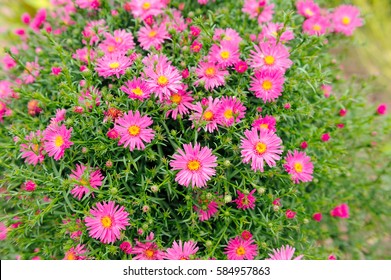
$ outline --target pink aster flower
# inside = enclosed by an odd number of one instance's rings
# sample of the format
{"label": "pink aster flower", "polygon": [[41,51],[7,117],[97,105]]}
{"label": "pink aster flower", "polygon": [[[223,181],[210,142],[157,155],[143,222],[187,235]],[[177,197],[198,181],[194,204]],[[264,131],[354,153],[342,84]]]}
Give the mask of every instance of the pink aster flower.
{"label": "pink aster flower", "polygon": [[262,99],[265,103],[275,101],[281,94],[283,90],[284,78],[283,72],[280,70],[272,69],[268,70],[255,71],[255,77],[251,77],[251,81],[249,90],[253,91],[256,97]]}
{"label": "pink aster flower", "polygon": [[66,252],[64,257],[63,260],[85,260],[86,258],[86,256],[85,256],[88,251],[83,244],[79,244],[75,247],[70,248],[70,249]]}
{"label": "pink aster flower", "polygon": [[211,133],[217,129],[217,111],[220,101],[218,98],[214,99],[210,95],[207,100],[205,97],[204,100],[206,102],[197,102],[192,108],[194,112],[189,119],[193,121],[192,127],[196,127],[199,129],[203,126],[205,130]]}
{"label": "pink aster flower", "polygon": [[21,76],[21,78],[24,84],[30,84],[34,82],[39,75],[40,73],[41,68],[39,64],[36,62],[27,62],[25,66],[25,69]]}
{"label": "pink aster flower", "polygon": [[118,118],[114,128],[118,132],[120,136],[119,145],[124,145],[125,149],[128,146],[131,152],[135,149],[142,150],[146,149],[144,143],[150,143],[154,137],[154,132],[152,128],[148,128],[153,122],[151,118],[147,116],[141,116],[139,111],[134,112],[130,111],[123,116]]}
{"label": "pink aster flower", "polygon": [[203,84],[207,90],[212,90],[213,88],[225,85],[225,76],[229,76],[229,72],[220,68],[220,67],[213,63],[209,62],[200,62],[198,68],[196,69],[196,73],[199,79],[194,84],[197,86],[201,84]]}
{"label": "pink aster flower", "polygon": [[87,216],[84,220],[86,224],[88,230],[91,237],[99,240],[103,243],[112,243],[120,238],[120,231],[125,229],[129,225],[128,218],[128,214],[123,206],[115,205],[115,202],[111,201],[107,202],[98,202],[95,207],[90,210],[92,217]]}
{"label": "pink aster flower", "polygon": [[283,165],[285,169],[290,175],[295,184],[297,184],[301,181],[302,182],[308,182],[312,181],[313,177],[312,175],[314,167],[309,156],[307,156],[305,152],[302,152],[295,150],[293,152],[289,151],[286,157],[286,164]]}
{"label": "pink aster flower", "polygon": [[105,35],[106,39],[98,46],[105,52],[105,54],[115,53],[116,52],[125,53],[132,49],[134,49],[135,45],[132,33],[129,33],[124,30],[115,30],[113,35],[109,34],[111,33],[106,33]]}
{"label": "pink aster flower", "polygon": [[237,191],[238,195],[237,199],[236,199],[231,202],[235,202],[237,204],[237,208],[245,210],[246,209],[254,209],[255,205],[256,198],[253,195],[256,190],[256,188],[249,193],[248,194],[242,193],[238,190]]}
{"label": "pink aster flower", "polygon": [[312,18],[310,17],[318,16],[321,14],[321,10],[318,4],[314,3],[314,1],[312,0],[302,0],[304,1],[299,1],[296,3],[296,7],[298,11],[299,14],[307,18]]}
{"label": "pink aster flower", "polygon": [[198,187],[200,188],[206,186],[206,182],[210,180],[212,175],[213,177],[216,173],[215,168],[217,165],[217,157],[212,154],[212,150],[207,147],[201,147],[201,145],[197,143],[194,147],[190,144],[183,145],[184,150],[178,149],[177,153],[173,155],[173,160],[169,163],[173,170],[180,170],[177,174],[175,180],[179,184],[183,186],[187,187],[191,184],[192,187]]}
{"label": "pink aster flower", "polygon": [[119,53],[112,53],[114,54],[109,54],[104,56],[101,58],[97,59],[95,70],[98,72],[99,76],[102,76],[106,78],[114,75],[118,78],[124,74],[125,74],[126,69],[131,66],[132,62],[131,59],[123,54]]}
{"label": "pink aster flower", "polygon": [[225,68],[233,65],[239,61],[239,58],[240,54],[238,46],[228,41],[222,41],[220,45],[215,45],[217,44],[212,45],[209,55],[209,62],[217,64],[220,67]]}
{"label": "pink aster flower", "polygon": [[314,213],[312,217],[315,221],[320,222],[322,219],[323,218],[322,213],[318,212],[319,213]]}
{"label": "pink aster flower", "polygon": [[131,254],[132,252],[132,246],[130,242],[126,241],[123,242],[119,245],[121,246],[119,246],[122,251],[126,254]]}
{"label": "pink aster flower", "polygon": [[101,103],[101,92],[96,88],[97,87],[91,86],[90,87],[81,91],[80,94],[78,98],[79,105],[83,107],[88,111],[92,109],[95,106],[99,106]]}
{"label": "pink aster flower", "polygon": [[201,201],[202,204],[198,206],[194,206],[194,210],[198,213],[198,216],[200,221],[204,221],[208,220],[213,216],[215,216],[218,211],[218,203],[214,201],[210,201],[204,202],[206,201]]}
{"label": "pink aster flower", "polygon": [[31,192],[35,191],[37,185],[35,184],[36,183],[30,180],[28,180],[28,181],[24,183],[24,189],[29,192]]}
{"label": "pink aster flower", "polygon": [[99,0],[76,0],[75,4],[82,9],[94,10],[99,9],[100,5],[100,4]]}
{"label": "pink aster flower", "polygon": [[140,42],[140,46],[145,50],[149,50],[151,47],[158,48],[163,44],[164,40],[168,39],[171,37],[166,29],[165,25],[156,25],[152,26],[146,25],[148,26],[141,27],[139,31],[138,32],[138,41]]}
{"label": "pink aster flower", "polygon": [[224,254],[226,254],[228,259],[231,260],[253,260],[258,254],[258,248],[257,244],[254,244],[254,240],[251,238],[247,240],[244,239],[240,236],[236,236],[235,238],[231,238],[226,246]]}
{"label": "pink aster flower", "polygon": [[72,56],[72,58],[76,59],[87,64],[90,62],[88,61],[94,61],[96,54],[93,50],[88,50],[86,46],[85,48],[79,49],[77,49],[75,53]]}
{"label": "pink aster flower", "polygon": [[217,123],[221,125],[229,127],[236,123],[240,122],[241,119],[244,118],[246,109],[240,101],[240,100],[236,99],[236,97],[222,97],[222,98],[216,112],[217,118]]}
{"label": "pink aster flower", "polygon": [[231,28],[222,29],[220,28],[216,28],[214,31],[214,33],[213,40],[221,42],[229,42],[236,46],[239,46],[240,42],[244,39],[242,39],[237,31]]}
{"label": "pink aster flower", "polygon": [[324,142],[328,142],[330,139],[330,134],[328,133],[324,133],[323,135],[322,133],[321,140]]}
{"label": "pink aster flower", "polygon": [[82,32],[83,38],[84,36],[83,43],[87,45],[87,41],[88,41],[90,45],[96,44],[101,39],[98,37],[108,30],[108,28],[104,19],[100,19],[102,20],[92,21],[88,22],[86,26]]}
{"label": "pink aster flower", "polygon": [[16,61],[8,54],[5,54],[5,55],[2,60],[3,66],[3,67],[5,70],[9,70],[13,68],[17,65]]}
{"label": "pink aster flower", "polygon": [[327,17],[319,16],[314,16],[304,21],[303,25],[303,29],[304,33],[311,35],[315,35],[318,36],[326,34],[330,28],[331,25],[329,20]]}
{"label": "pink aster flower", "polygon": [[132,0],[129,2],[129,9],[134,17],[137,18],[144,19],[150,16],[155,16],[160,14],[163,12],[163,8],[166,6],[164,2],[165,1],[157,0]]}
{"label": "pink aster flower", "polygon": [[335,32],[344,34],[347,36],[351,36],[357,27],[363,26],[363,21],[360,17],[360,11],[357,7],[350,5],[341,5],[335,9],[331,17],[334,29]]}
{"label": "pink aster flower", "polygon": [[241,149],[242,160],[245,164],[251,162],[251,166],[252,170],[256,171],[258,170],[262,172],[264,171],[264,160],[270,168],[276,165],[276,160],[279,160],[281,155],[282,151],[281,147],[282,141],[274,132],[270,131],[262,130],[258,130],[253,128],[251,131],[247,129],[244,133],[246,138],[242,138],[240,147]]}
{"label": "pink aster flower", "polygon": [[39,129],[38,131],[34,132],[29,132],[31,133],[24,138],[27,142],[20,145],[20,152],[22,153],[21,157],[24,158],[26,163],[34,165],[34,166],[38,164],[38,163],[42,163],[44,159],[43,150],[44,152],[43,143],[43,135]]}
{"label": "pink aster flower", "polygon": [[297,213],[291,210],[292,209],[287,209],[285,214],[287,219],[291,219],[295,218],[296,214]]}
{"label": "pink aster flower", "polygon": [[197,53],[201,50],[203,45],[199,42],[196,40],[195,40],[190,47],[190,50],[195,53]]}
{"label": "pink aster flower", "polygon": [[102,185],[102,181],[104,177],[99,169],[95,170],[92,170],[91,167],[82,165],[83,164],[76,164],[76,170],[72,170],[72,174],[70,176],[73,180],[78,181],[73,185],[75,186],[71,191],[72,195],[79,200],[84,196],[92,191],[92,189],[96,189]]}
{"label": "pink aster flower", "polygon": [[127,94],[129,98],[133,99],[144,100],[149,98],[151,93],[151,90],[145,80],[140,78],[135,78],[131,81],[127,81],[124,86],[121,86],[121,90]]}
{"label": "pink aster flower", "polygon": [[136,256],[132,258],[135,260],[163,260],[164,258],[164,252],[158,249],[158,247],[156,243],[152,241],[154,237],[153,233],[151,233],[147,238],[147,242],[143,243],[136,240],[136,244],[132,251],[132,254],[136,254]]}
{"label": "pink aster flower", "polygon": [[155,93],[156,96],[161,100],[165,98],[170,98],[171,94],[179,91],[182,87],[182,83],[181,81],[182,77],[179,71],[173,66],[169,63],[166,62],[160,58],[155,66],[150,66],[145,68],[144,70],[146,77],[146,81],[151,91]]}
{"label": "pink aster flower", "polygon": [[[7,103],[11,101],[11,99],[16,97],[15,94],[15,93],[12,88],[12,83],[6,80],[0,80],[0,101],[3,101]],[[0,110],[2,110],[1,107]]]}
{"label": "pink aster flower", "polygon": [[343,204],[336,206],[332,211],[331,209],[330,215],[333,217],[337,217],[342,218],[344,219],[349,218],[349,208],[347,204]]}
{"label": "pink aster flower", "polygon": [[44,149],[50,157],[52,157],[56,160],[61,159],[64,155],[65,149],[70,148],[74,143],[70,141],[71,133],[74,128],[67,129],[65,125],[60,126],[56,125],[52,125],[54,126],[50,126],[43,132],[44,136],[42,140],[44,141]]}
{"label": "pink aster flower", "polygon": [[[293,39],[294,39],[294,34],[292,30],[284,28],[284,24],[282,23],[273,23],[271,22],[262,28],[262,32],[258,36],[262,39],[266,39],[275,43],[278,37],[279,41],[285,43]],[[280,32],[283,31],[282,33]],[[278,34],[281,33],[280,35]]]}
{"label": "pink aster flower", "polygon": [[178,114],[182,117],[186,114],[188,114],[190,109],[193,107],[192,103],[194,99],[191,95],[191,92],[187,92],[187,85],[183,85],[181,89],[177,91],[179,92],[173,93],[171,94],[170,99],[166,99],[165,101],[167,105],[169,105],[172,109],[168,110],[165,117],[169,117],[171,115],[172,118],[175,119],[177,118]]}
{"label": "pink aster flower", "polygon": [[265,130],[273,132],[276,132],[276,119],[272,116],[267,115],[264,117],[261,116],[252,123],[252,127],[261,130]]}
{"label": "pink aster flower", "polygon": [[[283,246],[279,249],[273,249],[273,253],[269,254],[270,258],[265,259],[267,260],[291,260],[294,254],[295,250],[296,249],[288,245],[285,246]],[[294,260],[301,260],[303,257],[303,255],[300,255],[293,259]]]}
{"label": "pink aster flower", "polygon": [[173,243],[171,248],[166,249],[166,252],[164,258],[170,260],[189,260],[191,255],[194,255],[200,249],[197,247],[197,243],[193,242],[194,241],[189,241],[182,243],[181,239],[180,241],[179,239],[179,245],[175,240]]}
{"label": "pink aster flower", "polygon": [[328,260],[336,260],[336,256],[332,254],[328,256]]}
{"label": "pink aster flower", "polygon": [[4,223],[0,222],[0,240],[5,240],[7,237],[8,228],[6,227]]}
{"label": "pink aster flower", "polygon": [[322,90],[325,97],[328,98],[332,93],[332,89],[333,89],[331,85],[322,85],[321,87],[321,91]]}
{"label": "pink aster flower", "polygon": [[268,0],[245,0],[244,5],[242,10],[243,12],[248,14],[250,18],[257,18],[259,24],[263,24],[262,23],[271,21],[273,16],[274,10],[274,4],[268,4]]}
{"label": "pink aster flower", "polygon": [[281,71],[285,72],[285,71],[292,66],[292,62],[289,58],[290,55],[286,47],[280,43],[276,44],[272,42],[260,42],[259,46],[255,46],[255,52],[253,49],[250,53],[250,66],[255,69],[269,69],[273,71]]}

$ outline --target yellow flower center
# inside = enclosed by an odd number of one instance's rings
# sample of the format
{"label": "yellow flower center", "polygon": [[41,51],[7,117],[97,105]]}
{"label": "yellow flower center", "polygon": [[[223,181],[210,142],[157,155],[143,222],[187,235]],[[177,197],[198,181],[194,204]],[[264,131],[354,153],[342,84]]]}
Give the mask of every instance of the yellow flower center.
{"label": "yellow flower center", "polygon": [[261,124],[260,127],[262,129],[268,129],[269,128],[268,124]]}
{"label": "yellow flower center", "polygon": [[143,2],[142,9],[147,10],[151,7],[151,4],[149,2],[145,2],[144,4]]}
{"label": "yellow flower center", "polygon": [[349,25],[351,21],[351,19],[347,16],[346,16],[342,18],[342,23],[345,25]]}
{"label": "yellow flower center", "polygon": [[266,144],[262,142],[258,142],[255,146],[256,152],[260,155],[261,155],[265,153],[267,148]]}
{"label": "yellow flower center", "polygon": [[311,9],[307,8],[308,9],[304,9],[306,10],[304,11],[306,15],[311,17],[312,16],[314,15],[313,11]]}
{"label": "yellow flower center", "polygon": [[271,81],[267,80],[265,80],[262,84],[263,89],[265,90],[269,90],[271,89],[273,85]]}
{"label": "yellow flower center", "polygon": [[197,160],[190,160],[187,165],[188,169],[192,171],[196,171],[200,169],[201,165],[199,161]]}
{"label": "yellow flower center", "polygon": [[213,67],[208,67],[205,71],[205,75],[210,78],[210,77],[214,77],[216,72],[215,68]]}
{"label": "yellow flower center", "polygon": [[157,31],[153,30],[151,30],[148,35],[150,38],[155,37],[157,35]]}
{"label": "yellow flower center", "polygon": [[166,76],[159,76],[157,82],[160,86],[166,86],[168,84],[168,80]]}
{"label": "yellow flower center", "polygon": [[145,251],[145,255],[148,257],[146,258],[152,258],[154,255],[154,251],[150,249],[148,249]]}
{"label": "yellow flower center", "polygon": [[116,46],[110,45],[107,47],[108,52],[110,52],[110,53],[115,51],[116,48],[114,47]]}
{"label": "yellow flower center", "polygon": [[300,163],[298,162],[294,164],[294,168],[296,172],[301,173],[303,170],[303,165]]}
{"label": "yellow flower center", "polygon": [[120,37],[115,37],[115,41],[118,43],[122,43],[123,39]]}
{"label": "yellow flower center", "polygon": [[80,179],[80,184],[82,184],[84,186],[88,185],[88,181],[84,179],[82,179],[81,181]]}
{"label": "yellow flower center", "polygon": [[120,66],[119,62],[113,62],[109,64],[109,68],[114,69],[120,68],[118,67]]}
{"label": "yellow flower center", "polygon": [[140,88],[141,87],[137,87],[133,89],[132,88],[131,92],[138,96],[142,96],[143,92]]}
{"label": "yellow flower center", "polygon": [[74,253],[73,252],[69,252],[67,256],[67,260],[76,260],[76,257]]}
{"label": "yellow flower center", "polygon": [[321,31],[322,28],[321,27],[319,24],[315,24],[313,27],[313,30],[316,31]]}
{"label": "yellow flower center", "polygon": [[173,103],[180,104],[180,103],[182,99],[182,97],[178,94],[174,94],[172,95],[171,96],[171,100]]}
{"label": "yellow flower center", "polygon": [[34,152],[38,152],[39,146],[38,144],[34,144],[32,145],[32,149]]}
{"label": "yellow flower center", "polygon": [[240,256],[241,256],[245,255],[246,251],[244,247],[243,246],[239,246],[236,250],[236,254]]}
{"label": "yellow flower center", "polygon": [[233,117],[233,111],[231,109],[227,109],[224,113],[224,117],[227,119],[229,119]]}
{"label": "yellow flower center", "polygon": [[224,40],[229,41],[233,40],[232,39],[230,36],[224,35]]}
{"label": "yellow flower center", "polygon": [[230,52],[228,51],[222,51],[220,54],[221,58],[225,60],[229,58],[230,56]]}
{"label": "yellow flower center", "polygon": [[140,133],[140,129],[141,130],[139,126],[135,125],[133,125],[129,127],[128,130],[129,134],[132,136],[136,136]]}
{"label": "yellow flower center", "polygon": [[275,61],[275,58],[272,56],[269,55],[264,58],[264,62],[268,65],[273,65]]}
{"label": "yellow flower center", "polygon": [[61,147],[64,143],[63,137],[58,135],[58,136],[55,137],[54,144],[56,147]]}
{"label": "yellow flower center", "polygon": [[214,116],[213,112],[209,111],[207,111],[203,114],[203,118],[208,121],[211,121],[212,120]]}
{"label": "yellow flower center", "polygon": [[101,219],[101,223],[104,228],[110,228],[112,225],[112,220],[109,216],[105,216]]}
{"label": "yellow flower center", "polygon": [[[0,102],[0,111],[4,109],[6,107],[3,105],[4,104]],[[2,93],[1,91],[0,93]]]}

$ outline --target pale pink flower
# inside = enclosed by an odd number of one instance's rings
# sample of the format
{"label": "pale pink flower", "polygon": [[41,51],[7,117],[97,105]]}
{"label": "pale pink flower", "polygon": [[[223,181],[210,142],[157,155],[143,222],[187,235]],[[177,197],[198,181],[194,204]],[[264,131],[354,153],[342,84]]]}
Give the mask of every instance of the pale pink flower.
{"label": "pale pink flower", "polygon": [[99,9],[100,5],[100,1],[98,0],[76,0],[75,4],[82,9],[94,10]]}
{"label": "pale pink flower", "polygon": [[79,49],[77,49],[75,53],[72,56],[72,58],[76,59],[87,64],[90,62],[88,61],[94,61],[96,54],[93,50],[88,50],[88,49],[86,46],[85,48]]}
{"label": "pale pink flower", "polygon": [[313,178],[312,173],[313,175],[313,169],[314,167],[309,156],[307,156],[305,152],[302,152],[295,150],[293,152],[289,151],[286,157],[286,164],[283,165],[285,169],[290,175],[295,184],[302,182],[311,182]]}
{"label": "pale pink flower", "polygon": [[180,239],[178,244],[174,239],[174,241],[171,248],[167,248],[165,253],[164,258],[170,260],[189,260],[192,255],[196,254],[196,252],[200,249],[196,246],[198,244],[192,241],[188,241],[183,243]]}
{"label": "pale pink flower", "polygon": [[[266,39],[275,43],[278,38],[280,42],[281,42],[285,43],[293,39],[294,39],[294,34],[292,30],[288,28],[285,28],[285,31],[284,28],[284,24],[282,23],[274,23],[270,22],[262,28],[262,32],[258,36],[262,39],[260,40]],[[284,31],[281,33],[282,29]]]}
{"label": "pale pink flower", "polygon": [[179,184],[186,187],[190,186],[195,187],[201,188],[206,186],[206,184],[216,172],[215,168],[217,165],[217,157],[212,154],[212,150],[207,147],[201,147],[201,145],[197,143],[194,147],[190,144],[184,144],[183,146],[184,150],[178,149],[177,153],[173,155],[173,160],[169,163],[173,170],[181,170],[176,174],[175,181]]}
{"label": "pale pink flower", "polygon": [[247,129],[244,133],[246,137],[241,139],[241,149],[242,161],[245,163],[251,163],[252,170],[256,171],[258,170],[262,172],[264,171],[264,161],[270,167],[276,166],[276,161],[280,159],[282,151],[281,147],[282,141],[274,132],[265,130],[258,130],[254,128],[251,131]]}
{"label": "pale pink flower", "polygon": [[21,76],[21,78],[24,84],[30,84],[34,82],[39,75],[42,68],[40,66],[37,62],[27,62],[25,66],[25,69]]}
{"label": "pale pink flower", "polygon": [[242,10],[243,12],[248,14],[250,18],[257,18],[259,24],[263,24],[262,23],[271,21],[273,16],[274,10],[274,4],[268,4],[268,0],[245,0],[244,5]]}
{"label": "pale pink flower", "polygon": [[124,145],[125,149],[128,146],[131,152],[135,149],[142,150],[146,149],[144,143],[150,143],[153,139],[155,134],[152,128],[148,128],[153,122],[151,118],[147,116],[141,116],[140,111],[128,111],[128,113],[118,118],[115,124],[114,128],[120,134],[120,139],[117,145]]}
{"label": "pale pink flower", "polygon": [[128,219],[129,214],[125,210],[124,206],[115,205],[115,202],[111,201],[107,202],[98,202],[90,211],[91,217],[87,216],[84,220],[88,230],[91,237],[99,240],[103,243],[112,243],[120,238],[121,230],[125,230],[126,226],[130,225],[129,224]]}
{"label": "pale pink flower", "polygon": [[303,1],[299,1],[296,3],[296,7],[297,9],[299,14],[307,18],[312,18],[310,17],[318,16],[321,14],[321,10],[318,4],[314,3],[314,1],[312,0],[301,0]]}
{"label": "pale pink flower", "polygon": [[166,6],[164,2],[160,0],[131,0],[129,3],[129,9],[133,16],[136,18],[144,19],[150,16],[156,16],[162,13],[163,12],[163,8]]}
{"label": "pale pink flower", "polygon": [[222,29],[220,28],[216,28],[214,31],[214,33],[213,40],[221,42],[229,42],[236,46],[239,46],[240,42],[244,39],[242,39],[237,31],[231,28]]}
{"label": "pale pink flower", "polygon": [[[270,258],[265,259],[268,260],[291,260],[294,254],[295,250],[296,249],[288,245],[284,246],[283,246],[279,249],[273,249],[273,253],[271,253],[269,254]],[[300,255],[293,259],[294,260],[301,260],[303,257],[303,255]]]}

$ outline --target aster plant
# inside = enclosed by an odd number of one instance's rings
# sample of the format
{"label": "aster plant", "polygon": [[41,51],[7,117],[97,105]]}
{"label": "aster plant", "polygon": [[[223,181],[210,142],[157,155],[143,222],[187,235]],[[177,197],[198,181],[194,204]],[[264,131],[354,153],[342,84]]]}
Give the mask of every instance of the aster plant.
{"label": "aster plant", "polygon": [[381,150],[383,138],[390,130],[387,103],[375,108],[364,99],[369,88],[359,80],[345,80],[339,66],[341,56],[330,49],[351,44],[353,32],[365,22],[358,8],[350,5],[331,8],[311,0],[296,1],[268,0],[220,1],[132,0],[128,1],[102,0],[89,1],[51,0],[54,9],[41,10],[35,15],[23,15],[25,27],[17,31],[18,43],[6,49],[0,81],[0,253],[3,258],[34,259],[131,259],[152,260],[175,259],[229,259],[233,260],[359,258],[365,253],[357,245],[357,235],[340,238],[342,228],[349,228],[349,232],[387,227],[383,215],[391,200],[381,192],[390,166]]}

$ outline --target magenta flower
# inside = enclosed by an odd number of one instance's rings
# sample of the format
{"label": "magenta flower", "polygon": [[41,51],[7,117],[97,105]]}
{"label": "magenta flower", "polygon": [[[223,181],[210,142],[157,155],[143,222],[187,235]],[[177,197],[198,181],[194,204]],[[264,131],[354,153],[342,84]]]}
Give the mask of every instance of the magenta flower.
{"label": "magenta flower", "polygon": [[34,166],[38,164],[38,163],[42,163],[44,159],[43,150],[44,152],[43,143],[43,139],[42,141],[43,136],[40,130],[39,130],[35,132],[29,132],[31,133],[24,138],[27,142],[25,145],[24,143],[20,145],[20,152],[22,153],[21,157],[24,158],[26,163],[34,165]]}
{"label": "magenta flower", "polygon": [[323,218],[322,213],[318,212],[316,213],[314,213],[312,217],[315,221],[320,222],[322,219]]}
{"label": "magenta flower", "polygon": [[192,143],[183,145],[184,150],[178,149],[177,153],[173,155],[173,160],[169,163],[173,170],[180,170],[177,174],[175,180],[179,184],[183,186],[187,187],[191,184],[192,187],[198,187],[200,188],[206,186],[206,182],[210,180],[212,175],[213,177],[216,173],[215,168],[217,165],[217,157],[212,154],[212,150],[206,146],[201,148],[200,144],[196,144],[193,148]]}
{"label": "magenta flower", "polygon": [[276,119],[272,116],[267,115],[264,117],[261,116],[252,123],[252,127],[259,130],[265,130],[273,132],[276,132]]}
{"label": "magenta flower", "polygon": [[217,129],[217,110],[220,102],[219,98],[213,99],[210,95],[207,100],[206,98],[202,99],[206,102],[197,102],[192,108],[194,112],[189,119],[193,121],[192,127],[198,127],[202,126],[207,131],[211,133]]}
{"label": "magenta flower", "polygon": [[265,69],[269,69],[273,71],[280,71],[284,72],[292,66],[292,62],[289,58],[290,55],[286,47],[280,43],[276,44],[275,42],[263,42],[258,45],[260,46],[255,46],[255,52],[253,49],[250,53],[250,66],[255,69],[259,69],[263,70]]}
{"label": "magenta flower", "polygon": [[131,254],[132,252],[132,246],[130,242],[126,241],[123,242],[119,245],[121,246],[119,246],[122,251],[126,254]]}
{"label": "magenta flower", "polygon": [[[273,249],[273,253],[269,254],[270,258],[265,259],[267,260],[291,260],[294,254],[295,250],[296,249],[288,245],[285,246],[283,246],[279,249]],[[293,259],[294,260],[298,260],[302,259],[303,255],[300,255]]]}
{"label": "magenta flower", "polygon": [[119,145],[124,145],[125,149],[128,146],[131,152],[135,149],[142,150],[146,149],[144,143],[150,143],[154,137],[154,132],[152,128],[148,128],[153,122],[151,118],[147,116],[141,116],[139,111],[134,112],[130,111],[118,119],[114,127],[120,136]]}
{"label": "magenta flower", "polygon": [[182,85],[182,89],[178,90],[178,92],[171,94],[170,99],[165,100],[165,103],[171,107],[172,109],[168,110],[166,114],[166,118],[167,117],[171,116],[174,120],[177,118],[178,114],[182,117],[186,114],[188,114],[190,110],[193,106],[192,102],[194,100],[190,93],[190,92],[185,91],[187,90],[187,85]]}
{"label": "magenta flower", "polygon": [[140,78],[135,78],[131,81],[127,81],[120,89],[127,94],[129,98],[133,99],[144,100],[149,98],[151,93],[151,90],[148,85],[146,81]]}
{"label": "magenta flower", "polygon": [[349,218],[349,208],[347,204],[343,204],[336,206],[332,211],[331,209],[330,215],[333,217],[338,217],[344,219]]}
{"label": "magenta flower", "polygon": [[30,180],[24,183],[24,189],[29,192],[33,192],[36,188],[36,184],[32,181]]}
{"label": "magenta flower", "polygon": [[95,207],[90,210],[92,217],[86,217],[84,221],[85,221],[88,230],[91,237],[99,240],[103,243],[112,243],[120,238],[120,231],[125,229],[129,225],[128,218],[128,214],[123,206],[115,205],[116,202],[110,201],[108,202],[101,202],[97,203]]}
{"label": "magenta flower", "polygon": [[246,109],[240,101],[240,100],[236,99],[236,97],[222,97],[222,98],[216,112],[217,118],[217,123],[224,126],[228,127],[233,125],[236,123],[240,122],[240,120],[244,118]]}
{"label": "magenta flower", "polygon": [[43,145],[44,149],[50,157],[52,157],[56,160],[61,159],[64,155],[65,150],[71,147],[74,143],[70,141],[71,133],[74,128],[67,129],[64,123],[62,126],[54,125],[48,127],[43,133],[44,137],[41,139],[44,141]]}
{"label": "magenta flower", "polygon": [[229,76],[229,72],[220,68],[220,67],[213,63],[209,62],[200,62],[198,68],[196,69],[196,73],[199,79],[194,83],[197,87],[201,84],[203,84],[207,90],[211,90],[217,87],[225,85],[225,76]]}
{"label": "magenta flower", "polygon": [[251,162],[251,169],[255,171],[260,170],[258,171],[264,172],[264,161],[270,167],[276,166],[276,161],[280,159],[282,151],[281,147],[282,141],[274,132],[270,131],[263,130],[257,131],[259,130],[253,128],[251,131],[247,129],[244,133],[246,138],[242,138],[240,147],[241,149],[242,160],[245,164]]}
{"label": "magenta flower", "polygon": [[102,76],[106,78],[111,76],[115,76],[118,78],[124,74],[125,74],[126,69],[131,66],[132,62],[131,59],[123,54],[119,53],[112,53],[114,54],[109,54],[104,56],[101,58],[97,59],[95,70],[97,71],[99,76]]}
{"label": "magenta flower", "polygon": [[266,0],[261,1],[257,0],[245,0],[244,5],[242,10],[243,12],[248,14],[250,18],[257,18],[259,24],[261,25],[262,23],[271,21],[273,16],[274,10],[274,4],[268,4],[268,1]]}
{"label": "magenta flower", "polygon": [[106,55],[112,53],[122,53],[124,54],[135,47],[135,43],[134,42],[132,33],[129,33],[124,30],[115,30],[113,36],[109,33],[104,34],[106,38],[98,47],[104,51]]}
{"label": "magenta flower", "polygon": [[171,248],[166,249],[166,254],[165,252],[164,258],[170,260],[189,260],[191,255],[194,255],[199,249],[196,243],[192,241],[188,241],[183,243],[180,239],[178,244],[175,240],[173,243]]}
{"label": "magenta flower", "polygon": [[75,4],[81,8],[82,9],[94,10],[99,9],[100,5],[100,4],[99,0],[76,0]]}
{"label": "magenta flower", "polygon": [[7,237],[8,228],[6,227],[4,223],[0,222],[0,240],[5,240]]}
{"label": "magenta flower", "polygon": [[148,17],[153,16],[153,17],[162,13],[165,6],[165,1],[157,0],[131,0],[129,3],[129,10],[135,18],[137,18],[144,19]]}
{"label": "magenta flower", "polygon": [[93,171],[90,166],[85,166],[81,164],[76,164],[76,170],[72,170],[71,178],[78,182],[73,185],[75,186],[71,191],[72,195],[79,200],[81,200],[83,196],[89,193],[92,189],[96,189],[102,185],[102,181],[104,177],[99,169]]}
{"label": "magenta flower", "polygon": [[146,25],[148,26],[141,27],[137,34],[138,36],[138,41],[140,42],[140,46],[145,50],[149,50],[151,47],[158,48],[162,45],[165,40],[170,39],[170,35],[166,29],[165,25],[160,25],[150,26]]}
{"label": "magenta flower", "polygon": [[231,202],[235,202],[237,204],[237,208],[245,210],[246,209],[254,209],[255,205],[256,198],[253,195],[256,190],[256,188],[249,193],[247,194],[241,193],[238,189],[237,191],[238,195],[237,199],[236,199]]}
{"label": "magenta flower", "polygon": [[220,45],[220,46],[215,44],[211,47],[209,55],[209,62],[217,64],[220,67],[225,68],[231,66],[235,64],[239,61],[240,52],[239,51],[238,45],[231,43],[233,42],[226,41],[222,41]]}
{"label": "magenta flower", "polygon": [[287,219],[291,219],[295,218],[296,214],[297,213],[289,209],[287,209],[285,214]]}
{"label": "magenta flower", "polygon": [[64,257],[63,260],[85,260],[86,258],[86,256],[85,256],[88,251],[83,244],[79,244],[75,247],[70,248],[70,249],[66,252]]}
{"label": "magenta flower", "polygon": [[154,242],[152,242],[154,235],[152,232],[147,238],[147,242],[143,243],[136,240],[136,244],[132,251],[132,254],[136,254],[136,256],[132,259],[137,260],[161,260],[163,259],[165,254],[160,250],[158,248],[157,244]]}
{"label": "magenta flower", "polygon": [[240,36],[238,32],[234,29],[230,28],[223,29],[219,28],[214,29],[214,33],[213,40],[221,42],[229,42],[236,46],[239,46],[239,43],[243,40]]}
{"label": "magenta flower", "polygon": [[199,206],[201,207],[195,206],[193,206],[194,210],[198,213],[198,216],[200,221],[204,221],[208,220],[218,212],[218,206],[217,202],[213,201],[209,201],[205,202],[201,201],[202,203],[203,204]]}
{"label": "magenta flower", "polygon": [[360,11],[357,7],[350,5],[341,5],[335,9],[331,17],[332,22],[334,29],[334,31],[338,33],[342,33],[347,36],[351,36],[357,27],[363,26],[363,21],[360,17]]}
{"label": "magenta flower", "polygon": [[226,254],[228,259],[231,260],[253,260],[258,254],[258,248],[257,244],[254,244],[254,240],[251,238],[247,240],[244,239],[240,236],[236,236],[235,238],[231,238],[226,246],[224,254]]}
{"label": "magenta flower", "polygon": [[305,152],[302,152],[295,150],[293,152],[289,151],[286,157],[286,164],[283,165],[285,169],[290,175],[295,184],[302,182],[311,182],[313,178],[312,173],[313,175],[313,169],[314,167],[309,156],[307,156]]}
{"label": "magenta flower", "polygon": [[379,115],[383,115],[387,114],[387,104],[383,103],[381,105],[380,103],[378,107],[377,108],[377,112]]}
{"label": "magenta flower", "polygon": [[284,78],[284,74],[279,70],[263,70],[255,72],[255,77],[251,77],[250,90],[254,92],[255,96],[262,99],[265,103],[275,101],[281,94],[283,90]]}

